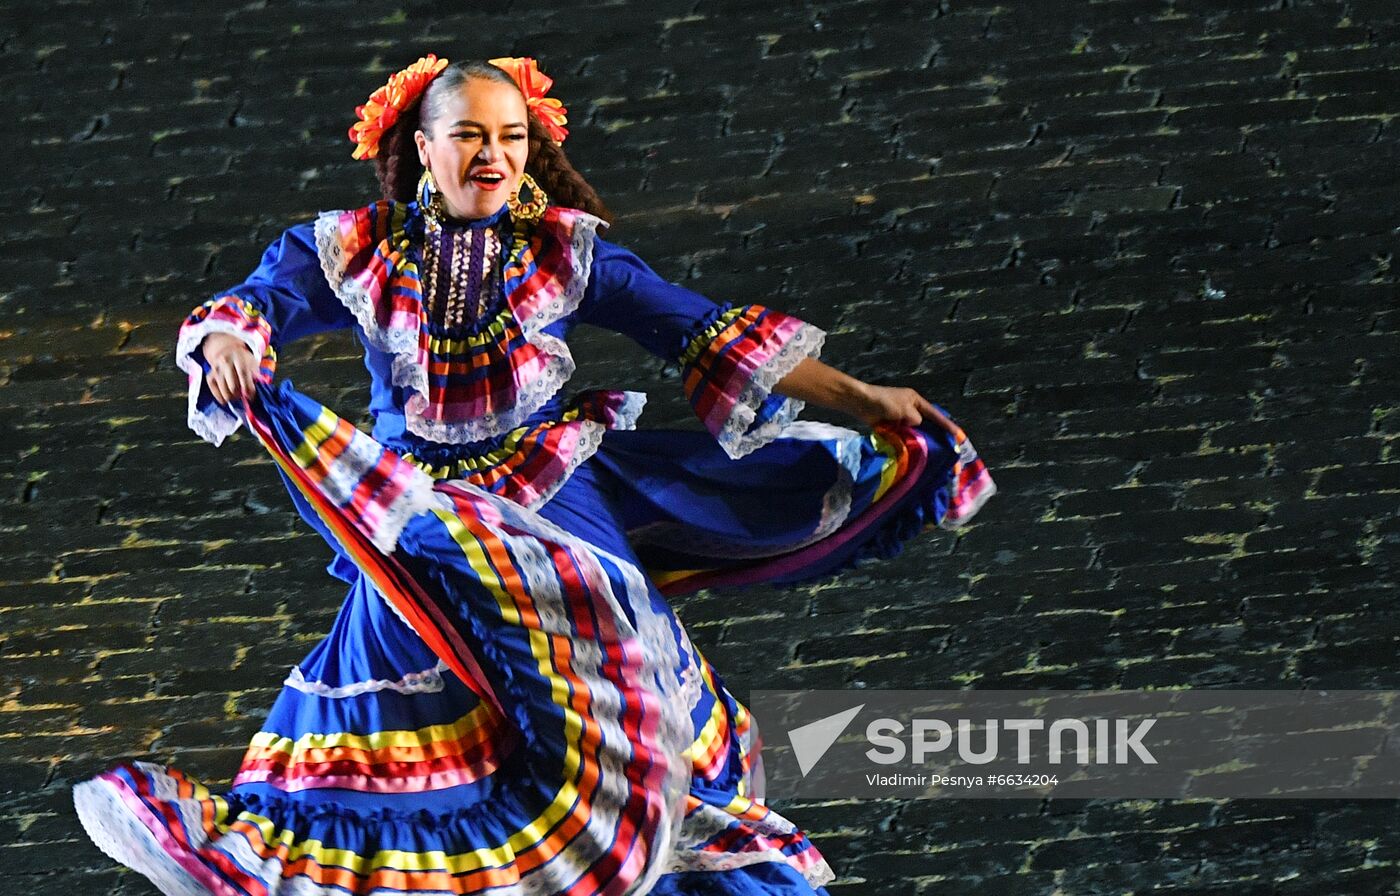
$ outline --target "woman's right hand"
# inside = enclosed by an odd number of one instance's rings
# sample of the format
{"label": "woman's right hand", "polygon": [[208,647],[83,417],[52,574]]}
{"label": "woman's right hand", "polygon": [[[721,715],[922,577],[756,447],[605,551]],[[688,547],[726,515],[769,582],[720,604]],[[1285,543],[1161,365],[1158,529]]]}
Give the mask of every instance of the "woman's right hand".
{"label": "woman's right hand", "polygon": [[231,406],[243,395],[252,396],[255,391],[255,383],[260,361],[242,339],[227,333],[215,332],[207,335],[202,342],[203,353],[211,368],[205,379],[215,399],[223,404]]}

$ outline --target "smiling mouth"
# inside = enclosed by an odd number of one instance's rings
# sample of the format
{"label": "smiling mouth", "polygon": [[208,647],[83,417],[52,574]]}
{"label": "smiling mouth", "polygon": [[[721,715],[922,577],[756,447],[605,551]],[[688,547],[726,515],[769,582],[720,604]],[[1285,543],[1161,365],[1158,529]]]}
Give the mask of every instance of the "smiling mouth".
{"label": "smiling mouth", "polygon": [[503,175],[492,173],[483,173],[469,177],[468,180],[476,185],[489,188],[493,188],[502,184],[505,179]]}

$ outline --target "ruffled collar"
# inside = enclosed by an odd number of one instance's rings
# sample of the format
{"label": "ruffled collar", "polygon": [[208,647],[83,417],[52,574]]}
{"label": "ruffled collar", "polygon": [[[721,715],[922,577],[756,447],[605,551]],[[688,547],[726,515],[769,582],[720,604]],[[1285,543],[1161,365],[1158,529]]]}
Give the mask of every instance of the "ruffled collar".
{"label": "ruffled collar", "polygon": [[[480,333],[462,338],[441,338],[432,332],[425,313],[419,263],[426,219],[417,203],[380,202],[358,209],[321,213],[316,223],[317,249],[327,280],[342,302],[354,313],[370,345],[393,356],[391,385],[405,387],[405,426],[410,432],[433,442],[459,444],[493,438],[521,424],[555,394],[574,371],[574,362],[564,341],[544,329],[577,310],[589,278],[594,237],[601,219],[578,209],[550,206],[536,225],[513,222],[506,234],[513,244],[504,274],[506,295],[504,308]],[[495,215],[456,225],[484,227],[507,220],[508,207]]]}

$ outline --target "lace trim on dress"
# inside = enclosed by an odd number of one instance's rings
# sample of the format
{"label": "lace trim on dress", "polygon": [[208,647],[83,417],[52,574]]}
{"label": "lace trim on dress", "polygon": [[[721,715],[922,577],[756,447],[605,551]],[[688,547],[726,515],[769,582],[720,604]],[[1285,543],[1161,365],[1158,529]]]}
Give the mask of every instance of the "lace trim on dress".
{"label": "lace trim on dress", "polygon": [[[341,218],[354,212],[336,210],[319,213],[314,225],[316,249],[323,273],[332,289],[342,303],[354,316],[372,345],[388,353],[417,352],[418,330],[396,325],[381,326],[377,320],[375,301],[377,291],[372,291],[367,284],[349,275],[349,266],[354,257],[347,251],[340,235]],[[409,240],[405,237],[399,240],[396,248],[400,253],[409,246]]]}
{"label": "lace trim on dress", "polygon": [[616,418],[611,425],[591,420],[580,421],[578,439],[573,451],[559,476],[535,497],[524,504],[528,507],[538,508],[551,499],[569,479],[577,467],[596,453],[601,444],[605,432],[611,429],[632,430],[649,396],[642,392],[628,391],[624,402],[616,412]]}
{"label": "lace trim on dress", "polygon": [[732,814],[707,803],[703,803],[686,817],[682,835],[685,842],[699,844],[710,842],[739,822],[758,844],[770,839],[775,845],[760,849],[754,849],[752,844],[742,852],[718,852],[701,848],[679,848],[672,857],[668,873],[677,873],[698,871],[713,872],[728,871],[761,863],[785,863],[799,871],[810,886],[818,887],[835,880],[835,873],[824,859],[803,861],[807,856],[787,854],[780,846],[799,833],[795,825],[770,810],[761,820],[745,817],[739,820]]}
{"label": "lace trim on dress", "polygon": [[[608,429],[633,429],[646,403],[646,393],[626,390],[586,390],[573,398],[558,418],[520,427],[507,435],[501,446],[470,454],[454,446],[440,446],[416,455],[407,451],[399,456],[436,480],[462,480],[528,507],[535,507],[551,499],[579,466],[597,451]],[[543,465],[536,462],[542,450],[553,460]]]}
{"label": "lace trim on dress", "polygon": [[[376,496],[379,512],[378,518],[369,521],[372,527],[369,534],[372,543],[386,556],[395,552],[399,536],[410,519],[432,508],[434,480],[418,468],[394,456],[393,474],[398,478],[402,491],[385,501]],[[391,453],[369,435],[355,428],[349,445],[336,462],[336,466],[347,465],[349,473],[346,477],[328,476],[323,484],[326,493],[343,506],[353,501],[355,487],[367,478],[369,473],[381,469],[383,458]]]}
{"label": "lace trim on dress", "polygon": [[758,410],[773,392],[774,386],[805,359],[819,357],[825,338],[825,332],[804,321],[790,340],[783,345],[779,352],[756,370],[752,379],[739,395],[738,402],[718,438],[732,458],[740,458],[777,437],[800,413],[805,406],[805,401],[786,396],[772,418],[757,427],[752,428]]}
{"label": "lace trim on dress", "polygon": [[226,295],[204,302],[186,319],[179,332],[175,352],[176,366],[188,375],[187,425],[201,438],[217,447],[242,425],[241,406],[230,408],[211,399],[202,411],[199,406],[199,399],[205,388],[205,374],[201,363],[193,356],[206,336],[216,332],[227,333],[241,339],[260,360],[260,375],[269,381],[276,364],[276,352],[271,346],[270,326],[254,305],[234,295]]}
{"label": "lace trim on dress", "polygon": [[[299,435],[304,440],[290,460],[303,470],[321,493],[345,514],[382,554],[393,554],[403,529],[412,518],[432,508],[434,479],[387,448],[367,433],[319,406],[318,415]],[[283,380],[279,386],[284,392],[291,388],[290,381]]]}
{"label": "lace trim on dress", "polygon": [[[116,785],[101,776],[78,784],[73,789],[74,806],[82,826],[97,847],[108,856],[147,877],[161,893],[182,896],[207,896],[211,891],[173,856],[167,851],[141,817],[123,799]],[[196,830],[192,843],[193,848],[202,847],[208,840]],[[136,762],[137,767],[157,769],[152,763]]]}
{"label": "lace trim on dress", "polygon": [[309,681],[305,679],[299,666],[293,666],[284,684],[304,693],[332,699],[351,697],[373,692],[391,690],[401,694],[432,693],[441,692],[445,686],[441,673],[449,669],[440,659],[434,667],[415,672],[409,672],[396,681],[377,679],[360,681],[338,686],[327,685],[322,681]]}
{"label": "lace trim on dress", "polygon": [[761,304],[731,306],[721,305],[696,326],[679,358],[686,395],[696,414],[730,457],[737,459],[774,440],[801,414],[804,401],[772,392],[775,386],[806,358],[820,356],[826,333],[805,321]]}
{"label": "lace trim on dress", "polygon": [[[383,289],[371,289],[372,280],[350,274],[353,255],[347,252],[341,236],[344,211],[321,212],[315,223],[315,239],[322,270],[334,292],[355,317],[371,346],[393,355],[391,384],[412,390],[404,405],[405,427],[416,435],[432,441],[456,444],[493,438],[520,425],[559,391],[575,370],[575,362],[565,341],[541,331],[546,327],[574,312],[583,300],[593,259],[593,245],[600,218],[570,209],[566,219],[557,214],[540,225],[569,229],[569,271],[558,294],[534,308],[535,296],[508,296],[503,314],[516,315],[521,310],[530,310],[527,315],[515,317],[525,339],[539,351],[545,360],[529,381],[518,385],[512,407],[500,411],[483,413],[461,421],[438,421],[425,418],[429,392],[428,371],[421,340],[424,315],[422,295],[415,301],[417,315],[398,308],[387,324],[380,324],[377,309]],[[385,239],[396,247],[396,255],[402,259],[412,243],[396,229]],[[385,282],[394,282],[392,271]]]}

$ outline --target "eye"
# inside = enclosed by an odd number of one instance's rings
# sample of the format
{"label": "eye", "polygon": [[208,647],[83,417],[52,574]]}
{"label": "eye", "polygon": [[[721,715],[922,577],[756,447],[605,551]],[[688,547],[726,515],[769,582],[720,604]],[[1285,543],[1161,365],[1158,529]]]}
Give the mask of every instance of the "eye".
{"label": "eye", "polygon": [[507,135],[506,139],[514,141],[525,140],[527,135],[519,133]]}
{"label": "eye", "polygon": [[453,138],[472,139],[479,139],[479,133],[475,131],[460,131],[452,134]]}

